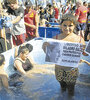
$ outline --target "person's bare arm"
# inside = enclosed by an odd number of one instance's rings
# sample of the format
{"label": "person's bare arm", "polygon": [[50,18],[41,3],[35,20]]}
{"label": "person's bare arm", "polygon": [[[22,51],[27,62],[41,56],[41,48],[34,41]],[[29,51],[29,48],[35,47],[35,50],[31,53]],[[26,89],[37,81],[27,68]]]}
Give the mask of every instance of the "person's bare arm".
{"label": "person's bare arm", "polygon": [[16,45],[15,50],[14,58],[15,57],[19,56],[18,55],[18,47]]}
{"label": "person's bare arm", "polygon": [[24,24],[27,26],[32,27],[30,28],[36,29],[36,26],[34,25],[29,24],[25,22]]}
{"label": "person's bare arm", "polygon": [[90,62],[89,62],[85,60],[81,59],[80,62],[83,62],[89,65],[90,67]]}
{"label": "person's bare arm", "polygon": [[21,19],[20,15],[19,17],[18,15],[14,20],[10,21],[13,23],[11,24],[14,24],[20,21]]}
{"label": "person's bare arm", "polygon": [[78,21],[79,15],[75,15],[77,21]]}
{"label": "person's bare arm", "polygon": [[25,22],[24,24],[27,26],[32,27],[30,28],[36,29],[36,26],[34,25],[29,24]]}
{"label": "person's bare arm", "polygon": [[83,49],[82,53],[84,56],[88,56],[88,54],[84,51],[86,46],[84,39],[81,37],[79,38],[81,38],[80,41],[82,42],[79,42],[83,44],[83,48],[81,49]]}
{"label": "person's bare arm", "polygon": [[8,79],[7,75],[1,75],[2,82],[4,87],[5,87],[7,90],[9,86],[8,83]]}
{"label": "person's bare arm", "polygon": [[36,29],[36,34],[35,32],[36,37],[39,37],[38,30],[39,18],[38,14],[36,14],[35,17]]}

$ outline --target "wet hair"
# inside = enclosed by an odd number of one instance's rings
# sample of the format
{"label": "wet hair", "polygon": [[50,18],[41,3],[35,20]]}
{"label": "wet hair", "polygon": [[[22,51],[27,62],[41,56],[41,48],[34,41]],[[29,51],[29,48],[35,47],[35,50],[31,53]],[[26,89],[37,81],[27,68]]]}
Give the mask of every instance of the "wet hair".
{"label": "wet hair", "polygon": [[4,55],[0,54],[0,67],[2,65],[5,60],[5,59]]}
{"label": "wet hair", "polygon": [[30,50],[25,46],[20,46],[18,52],[18,56],[20,53],[24,53],[23,54],[27,52],[28,51]]}
{"label": "wet hair", "polygon": [[30,52],[33,50],[33,46],[31,44],[27,43],[25,46],[29,49],[29,53]]}
{"label": "wet hair", "polygon": [[23,46],[20,46],[18,52],[18,56],[20,53],[24,53],[28,51],[31,52],[33,50],[33,46],[30,44],[28,43]]}
{"label": "wet hair", "polygon": [[75,26],[77,23],[75,16],[74,16],[71,14],[65,14],[64,16],[63,14],[60,24],[61,24],[65,21],[71,21]]}

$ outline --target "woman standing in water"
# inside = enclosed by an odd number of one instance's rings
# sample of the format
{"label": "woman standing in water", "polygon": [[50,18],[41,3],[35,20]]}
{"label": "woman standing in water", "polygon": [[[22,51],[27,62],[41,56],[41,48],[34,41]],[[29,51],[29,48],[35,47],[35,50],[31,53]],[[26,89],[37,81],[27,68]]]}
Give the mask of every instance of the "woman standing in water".
{"label": "woman standing in water", "polygon": [[5,60],[4,55],[0,54],[0,89],[2,89],[2,86],[6,88],[7,90],[8,86],[8,75],[4,70]]}
{"label": "woman standing in water", "polygon": [[[61,86],[62,91],[66,91],[67,88],[68,90],[68,94],[70,95],[74,95],[74,89],[75,85],[78,75],[78,68],[74,68],[72,65],[72,67],[66,66],[68,67],[57,65],[55,65],[55,73],[56,79],[57,79]],[[62,33],[57,36],[57,39],[60,40],[66,41],[69,42],[78,43],[82,43],[85,48],[85,42],[83,38],[75,34],[74,31],[76,23],[76,21],[75,16],[74,16],[70,14],[67,14],[63,16],[61,21],[61,25]],[[43,48],[44,52],[46,50],[46,46],[50,44],[46,42],[46,43],[43,44]],[[56,39],[56,37],[53,38]]]}

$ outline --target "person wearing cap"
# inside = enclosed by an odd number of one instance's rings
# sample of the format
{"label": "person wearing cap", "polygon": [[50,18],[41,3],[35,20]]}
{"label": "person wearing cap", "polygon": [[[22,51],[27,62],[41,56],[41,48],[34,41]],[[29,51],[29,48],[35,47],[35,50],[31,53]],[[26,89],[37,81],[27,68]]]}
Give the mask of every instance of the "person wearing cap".
{"label": "person wearing cap", "polygon": [[12,20],[5,23],[5,27],[11,27],[12,29],[12,33],[13,33],[12,37],[14,46],[17,46],[25,42],[26,36],[26,32],[24,22],[24,11],[23,7],[19,6],[17,0],[8,0],[8,4],[9,8],[7,11],[10,15],[11,13],[12,19]]}
{"label": "person wearing cap", "polygon": [[26,4],[26,7],[24,17],[25,24],[26,28],[26,40],[28,41],[36,37],[39,37],[38,30],[39,19],[38,15],[35,10],[32,9],[31,6],[32,8],[32,3],[30,2],[26,2],[25,6]]}
{"label": "person wearing cap", "polygon": [[83,6],[83,4],[81,0],[80,0],[76,2],[77,10],[76,8],[75,15],[78,21],[77,28],[76,26],[77,30],[77,33],[79,36],[84,38],[84,32],[86,29],[87,13],[88,11],[87,7]]}

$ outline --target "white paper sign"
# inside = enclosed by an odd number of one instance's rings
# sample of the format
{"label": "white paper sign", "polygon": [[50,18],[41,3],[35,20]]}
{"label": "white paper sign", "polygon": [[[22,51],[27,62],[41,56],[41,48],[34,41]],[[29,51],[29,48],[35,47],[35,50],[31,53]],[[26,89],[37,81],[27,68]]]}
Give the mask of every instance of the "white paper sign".
{"label": "white paper sign", "polygon": [[87,45],[86,46],[85,51],[89,56],[90,54],[90,39]]}
{"label": "white paper sign", "polygon": [[78,63],[79,63],[82,52],[82,44],[78,43],[74,43],[68,42],[56,41],[56,39],[54,43],[54,41],[51,41],[47,42],[51,45],[47,46],[46,54],[46,58],[44,59],[48,62],[52,62],[58,65],[70,67],[78,67]]}

